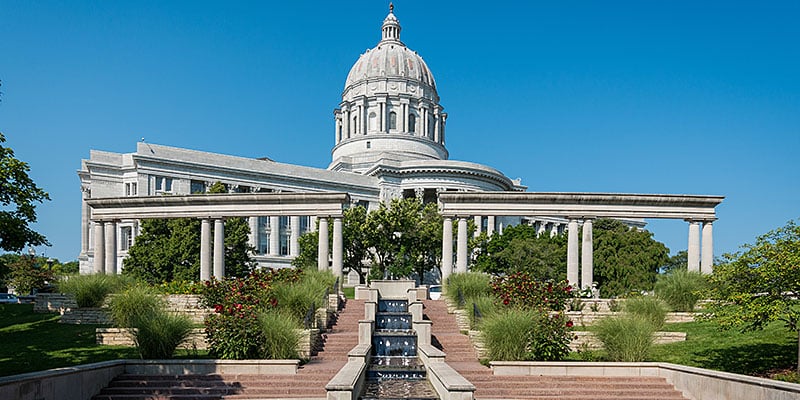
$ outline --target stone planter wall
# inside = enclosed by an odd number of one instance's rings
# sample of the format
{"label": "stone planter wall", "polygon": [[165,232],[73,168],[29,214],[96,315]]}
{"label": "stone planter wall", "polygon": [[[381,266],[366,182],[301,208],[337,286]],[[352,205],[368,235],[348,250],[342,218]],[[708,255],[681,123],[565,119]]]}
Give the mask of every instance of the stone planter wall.
{"label": "stone planter wall", "polygon": [[[581,312],[566,312],[565,315],[577,325],[584,326],[588,326],[592,325],[599,320],[603,318],[621,314],[618,312],[593,312],[584,310]],[[665,323],[677,323],[690,322],[694,321],[694,313],[668,313],[665,320]]]}
{"label": "stone planter wall", "polygon": [[59,323],[68,324],[88,324],[109,325],[113,324],[111,318],[107,310],[99,308],[75,308],[73,309],[66,309],[59,320]]}
{"label": "stone planter wall", "polygon": [[62,314],[67,310],[77,308],[77,303],[72,295],[51,293],[45,293],[43,294],[37,294],[34,303],[33,311],[37,313],[47,313],[56,312]]}

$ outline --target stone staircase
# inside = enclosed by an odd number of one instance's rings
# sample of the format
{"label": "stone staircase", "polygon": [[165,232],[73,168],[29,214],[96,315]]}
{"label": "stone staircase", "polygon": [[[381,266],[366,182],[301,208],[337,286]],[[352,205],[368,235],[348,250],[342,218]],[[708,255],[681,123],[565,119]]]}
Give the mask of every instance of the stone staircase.
{"label": "stone staircase", "polygon": [[98,400],[199,400],[226,399],[282,399],[289,398],[322,399],[326,397],[325,385],[347,362],[347,353],[358,343],[358,321],[364,317],[364,300],[348,300],[345,308],[340,312],[335,324],[323,336],[323,349],[308,362],[300,367],[296,375],[178,375],[136,375],[124,374],[117,377],[93,399]]}
{"label": "stone staircase", "polygon": [[523,399],[537,400],[541,399],[580,400],[632,399],[651,400],[686,400],[680,393],[662,377],[602,377],[580,376],[493,376],[491,369],[480,364],[468,336],[459,332],[455,316],[447,313],[447,307],[444,301],[426,300],[424,314],[432,323],[432,343],[446,353],[445,361],[476,386],[475,398],[480,400],[495,399]]}

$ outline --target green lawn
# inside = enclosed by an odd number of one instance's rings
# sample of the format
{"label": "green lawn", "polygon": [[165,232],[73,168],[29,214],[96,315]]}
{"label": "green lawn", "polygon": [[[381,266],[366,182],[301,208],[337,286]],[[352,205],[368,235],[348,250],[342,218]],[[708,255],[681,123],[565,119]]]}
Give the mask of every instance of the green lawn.
{"label": "green lawn", "polygon": [[[797,337],[780,323],[771,324],[761,331],[743,332],[736,330],[721,330],[711,322],[691,322],[664,325],[663,331],[687,332],[686,341],[654,346],[650,354],[649,361],[665,362],[756,376],[767,376],[776,371],[792,369],[796,367],[797,357]],[[591,351],[584,354],[571,353],[569,360],[603,359],[603,351]]]}
{"label": "green lawn", "polygon": [[[15,305],[2,304],[0,308],[0,376],[10,375],[109,360],[140,357],[135,348],[116,346],[102,346],[95,343],[95,329],[99,325],[78,325],[58,324],[58,314],[43,314],[33,313],[31,304]],[[184,351],[177,355],[194,358],[205,356],[205,352],[198,354],[188,354]]]}

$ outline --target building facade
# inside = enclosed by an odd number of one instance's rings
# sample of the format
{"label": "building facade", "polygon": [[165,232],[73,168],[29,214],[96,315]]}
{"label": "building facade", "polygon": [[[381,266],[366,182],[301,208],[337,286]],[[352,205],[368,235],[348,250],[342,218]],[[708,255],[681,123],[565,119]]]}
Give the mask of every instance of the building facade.
{"label": "building facade", "polygon": [[[446,114],[441,104],[434,77],[424,60],[400,40],[401,25],[391,10],[381,26],[381,38],[377,45],[360,56],[347,75],[341,101],[334,111],[334,136],[331,162],[327,170],[276,162],[266,158],[254,159],[139,142],[133,153],[116,153],[92,150],[78,172],[83,196],[80,263],[82,273],[91,273],[95,254],[91,210],[86,201],[90,199],[204,193],[213,182],[221,182],[233,193],[323,193],[327,192],[348,193],[352,203],[372,209],[389,199],[415,197],[427,202],[436,202],[439,193],[484,191],[493,192],[521,192],[527,189],[519,180],[512,180],[496,169],[476,163],[450,160],[446,145]],[[255,260],[263,267],[286,267],[298,252],[297,239],[301,234],[315,228],[316,222],[312,216],[254,216],[250,217],[251,243],[256,249]],[[112,226],[116,249],[117,271],[121,270],[123,260],[139,232],[138,220],[118,220]],[[479,230],[491,232],[522,221],[522,217],[476,218]],[[535,225],[543,232],[562,233],[567,223],[565,219],[524,217],[524,221]]]}

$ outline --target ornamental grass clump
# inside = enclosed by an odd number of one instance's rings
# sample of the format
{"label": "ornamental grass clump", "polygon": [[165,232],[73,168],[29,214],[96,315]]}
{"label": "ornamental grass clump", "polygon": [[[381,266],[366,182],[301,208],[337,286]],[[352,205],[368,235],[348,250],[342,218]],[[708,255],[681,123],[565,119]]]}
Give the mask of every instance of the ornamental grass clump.
{"label": "ornamental grass clump", "polygon": [[653,342],[653,335],[656,329],[650,320],[642,316],[634,314],[627,314],[619,316],[605,318],[595,323],[594,329],[597,337],[602,343],[610,361],[639,362],[646,360]]}
{"label": "ornamental grass clump", "polygon": [[476,272],[469,272],[465,273],[455,273],[449,276],[445,285],[445,295],[454,303],[461,307],[467,306],[466,299],[475,298],[482,296],[489,295],[491,291],[490,284],[491,277],[487,274]]}
{"label": "ornamental grass clump", "polygon": [[699,272],[680,269],[676,269],[664,275],[660,275],[657,279],[654,290],[657,297],[665,301],[673,311],[682,312],[692,312],[708,286],[707,281],[705,276]]}
{"label": "ornamental grass clump", "polygon": [[263,337],[262,354],[264,358],[273,359],[295,359],[300,358],[297,351],[300,338],[298,331],[301,327],[296,318],[288,313],[277,310],[272,310],[259,313],[258,320]]}
{"label": "ornamental grass clump", "polygon": [[628,314],[639,316],[648,320],[656,331],[663,327],[668,309],[667,305],[661,300],[652,296],[641,296],[639,297],[631,298],[624,301],[623,306],[623,310]]}
{"label": "ornamental grass clump", "polygon": [[497,308],[497,299],[490,295],[481,295],[479,296],[467,298],[465,302],[468,313],[470,325],[473,329],[477,328],[481,319],[495,312]]}
{"label": "ornamental grass clump", "polygon": [[323,297],[326,291],[330,292],[335,282],[335,278],[329,271],[304,271],[300,280],[290,285],[275,285],[272,289],[271,293],[280,307],[298,320],[302,321],[311,307],[320,308],[326,305],[327,299]]}
{"label": "ornamental grass clump", "polygon": [[485,345],[491,360],[515,361],[554,361],[561,360],[569,354],[570,350],[569,345],[574,336],[571,332],[573,325],[562,312],[543,312],[529,309],[507,308],[489,315],[483,319],[480,325]]}
{"label": "ornamental grass clump", "polygon": [[152,289],[141,286],[134,286],[110,298],[110,304],[112,318],[116,325],[125,329],[132,338],[140,354],[143,359],[160,359],[169,358],[173,355],[175,350],[190,334],[193,324],[188,316],[167,312],[165,302],[161,296]]}
{"label": "ornamental grass clump", "polygon": [[101,274],[92,274],[88,275],[75,275],[63,277],[57,284],[58,292],[71,294],[75,297],[78,307],[86,307],[97,308],[102,307],[106,297],[110,294],[116,293],[132,285],[133,281],[129,278],[121,275]]}

